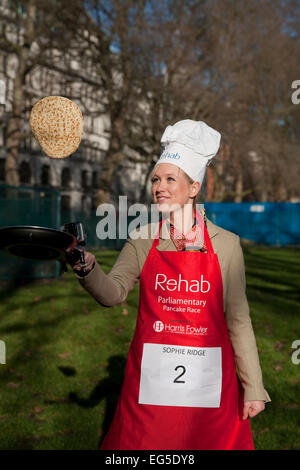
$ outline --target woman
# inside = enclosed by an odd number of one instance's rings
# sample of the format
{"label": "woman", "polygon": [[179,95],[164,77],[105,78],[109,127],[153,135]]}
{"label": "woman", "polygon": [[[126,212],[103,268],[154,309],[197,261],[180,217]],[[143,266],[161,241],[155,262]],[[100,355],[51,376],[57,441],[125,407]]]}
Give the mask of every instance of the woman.
{"label": "woman", "polygon": [[[130,235],[110,273],[106,276],[91,253],[85,253],[89,273],[82,277],[77,263],[73,268],[83,286],[101,305],[110,306],[124,301],[136,282],[140,280],[140,300],[136,329],[128,356],[124,381],[113,421],[100,449],[120,450],[159,449],[171,450],[254,449],[249,420],[264,409],[264,403],[271,400],[264,389],[258,355],[245,294],[245,274],[243,256],[238,236],[219,227],[202,217],[195,204],[208,164],[218,151],[221,135],[203,122],[185,120],[167,127],[162,137],[164,150],[152,173],[152,193],[154,202],[163,216],[153,235],[153,228],[149,225]],[[236,364],[239,372],[239,379],[236,372]]]}

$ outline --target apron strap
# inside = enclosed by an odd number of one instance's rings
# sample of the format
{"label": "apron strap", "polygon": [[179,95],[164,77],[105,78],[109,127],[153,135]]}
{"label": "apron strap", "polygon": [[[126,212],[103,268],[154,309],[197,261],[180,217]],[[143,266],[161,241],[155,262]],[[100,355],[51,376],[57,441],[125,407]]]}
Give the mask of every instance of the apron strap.
{"label": "apron strap", "polygon": [[159,236],[162,225],[163,220],[160,220],[159,225],[158,231],[154,239],[152,246],[152,248],[156,248],[158,246],[159,242]]}
{"label": "apron strap", "polygon": [[205,245],[207,249],[207,252],[211,254],[215,254],[214,253],[213,247],[208,233],[207,227],[205,225],[203,218],[199,212],[199,211],[196,210],[195,213],[197,221],[203,229],[204,235],[204,239]]}

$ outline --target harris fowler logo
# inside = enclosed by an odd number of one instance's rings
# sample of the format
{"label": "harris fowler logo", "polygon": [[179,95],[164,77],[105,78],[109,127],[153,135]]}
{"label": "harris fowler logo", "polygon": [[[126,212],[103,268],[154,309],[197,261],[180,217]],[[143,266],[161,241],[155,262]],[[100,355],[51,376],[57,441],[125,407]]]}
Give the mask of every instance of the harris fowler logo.
{"label": "harris fowler logo", "polygon": [[172,323],[164,323],[158,320],[153,323],[153,328],[155,332],[159,333],[166,332],[164,333],[182,334],[196,336],[200,336],[207,335],[208,333],[208,329],[206,326],[205,328],[199,325],[191,326],[193,325],[186,324],[182,324],[176,325]]}

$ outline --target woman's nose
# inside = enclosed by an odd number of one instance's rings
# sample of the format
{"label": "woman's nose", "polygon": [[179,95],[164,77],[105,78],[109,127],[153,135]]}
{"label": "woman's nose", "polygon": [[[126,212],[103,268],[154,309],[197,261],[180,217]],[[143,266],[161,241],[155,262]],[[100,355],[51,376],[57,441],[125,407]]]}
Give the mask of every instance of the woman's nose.
{"label": "woman's nose", "polygon": [[155,188],[156,193],[157,192],[160,192],[166,189],[166,184],[164,180],[162,180],[158,182]]}

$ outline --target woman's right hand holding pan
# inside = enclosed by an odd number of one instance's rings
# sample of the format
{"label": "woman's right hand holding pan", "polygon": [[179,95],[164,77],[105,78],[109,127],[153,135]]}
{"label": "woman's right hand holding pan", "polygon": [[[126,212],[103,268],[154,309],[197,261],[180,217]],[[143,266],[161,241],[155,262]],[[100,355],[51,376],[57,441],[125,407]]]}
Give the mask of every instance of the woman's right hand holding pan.
{"label": "woman's right hand holding pan", "polygon": [[[96,261],[95,257],[92,253],[85,251],[82,250],[84,255],[85,262],[85,266],[84,270],[86,273],[90,272],[93,268]],[[76,260],[77,261],[68,260],[69,263],[75,273],[82,273],[83,271],[80,259]]]}

